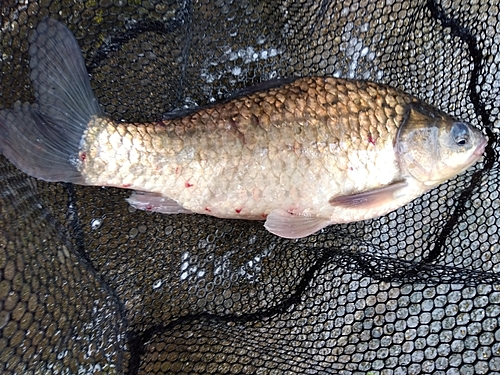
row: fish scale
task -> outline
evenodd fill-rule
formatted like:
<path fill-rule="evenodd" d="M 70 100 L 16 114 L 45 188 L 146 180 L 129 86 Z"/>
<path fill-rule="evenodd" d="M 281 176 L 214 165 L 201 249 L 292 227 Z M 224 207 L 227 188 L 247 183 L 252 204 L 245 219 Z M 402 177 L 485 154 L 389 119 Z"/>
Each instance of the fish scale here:
<path fill-rule="evenodd" d="M 96 186 L 112 186 L 136 190 L 128 200 L 133 207 L 165 213 L 202 213 L 224 218 L 266 220 L 264 228 L 282 237 L 297 238 L 309 235 L 329 225 L 368 219 L 383 215 L 402 206 L 474 164 L 481 157 L 488 139 L 468 124 L 457 121 L 436 108 L 390 86 L 369 82 L 330 77 L 302 77 L 260 84 L 258 88 L 248 89 L 238 97 L 204 108 L 200 108 L 184 116 L 152 123 L 130 124 L 114 121 L 103 114 L 92 91 L 79 46 L 70 31 L 58 21 L 47 19 L 40 23 L 30 37 L 31 78 L 37 103 L 26 103 L 0 111 L 0 151 L 19 168 L 32 176 L 49 181 L 63 181 Z"/>
<path fill-rule="evenodd" d="M 96 118 L 89 124 L 80 153 L 88 155 L 78 168 L 89 185 L 108 185 L 149 191 L 167 196 L 193 212 L 206 212 L 205 208 L 210 206 L 212 215 L 234 217 L 236 208 L 242 208 L 238 216 L 246 218 L 261 218 L 277 207 L 268 203 L 287 201 L 293 206 L 312 208 L 310 202 L 314 200 L 318 206 L 327 204 L 332 197 L 364 191 L 401 178 L 392 145 L 404 114 L 396 109 L 415 100 L 409 96 L 396 100 L 384 101 L 382 95 L 390 99 L 400 93 L 390 88 L 368 82 L 353 82 L 335 78 L 308 77 L 271 89 L 194 112 L 190 115 L 153 124 L 130 124 L 116 123 L 106 118 Z M 378 122 L 375 113 L 379 107 L 391 109 L 392 121 Z M 255 187 L 256 180 L 267 187 L 262 193 L 263 197 L 256 200 L 247 198 Z M 385 163 L 385 173 L 369 173 L 380 170 L 378 163 Z M 292 189 L 305 186 L 294 194 L 294 203 L 290 200 Z M 314 185 L 326 186 L 321 197 Z M 217 199 L 216 191 L 226 191 L 222 199 Z M 355 169 L 356 175 L 348 172 L 350 167 Z M 246 174 L 235 173 L 240 167 Z M 364 168 L 365 174 L 360 176 L 359 171 Z M 175 169 L 183 171 L 175 176 Z M 327 97 L 335 104 L 328 104 Z M 247 192 L 242 199 L 242 191 Z"/>

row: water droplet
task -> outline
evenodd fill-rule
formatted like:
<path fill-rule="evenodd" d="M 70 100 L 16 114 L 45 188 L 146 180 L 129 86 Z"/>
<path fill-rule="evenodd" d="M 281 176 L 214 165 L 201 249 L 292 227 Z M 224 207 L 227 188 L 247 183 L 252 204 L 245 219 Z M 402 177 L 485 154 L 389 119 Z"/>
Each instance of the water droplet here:
<path fill-rule="evenodd" d="M 153 289 L 157 289 L 161 287 L 162 283 L 162 280 L 161 279 L 154 281 L 154 282 L 152 286 Z"/>
<path fill-rule="evenodd" d="M 91 222 L 91 229 L 94 230 L 98 229 L 101 225 L 102 224 L 102 220 L 100 219 L 93 219 Z"/>
<path fill-rule="evenodd" d="M 241 68 L 239 67 L 234 67 L 232 70 L 232 74 L 236 76 L 240 75 L 241 73 Z"/>
<path fill-rule="evenodd" d="M 137 228 L 132 228 L 129 232 L 129 236 L 132 237 L 132 238 L 137 236 L 138 232 L 139 232 Z"/>

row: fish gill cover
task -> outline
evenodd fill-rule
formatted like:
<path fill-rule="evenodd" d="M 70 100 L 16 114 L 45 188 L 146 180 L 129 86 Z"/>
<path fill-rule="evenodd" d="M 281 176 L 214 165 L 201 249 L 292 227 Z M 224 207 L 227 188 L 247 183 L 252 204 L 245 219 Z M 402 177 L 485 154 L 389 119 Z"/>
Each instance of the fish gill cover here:
<path fill-rule="evenodd" d="M 498 83 L 498 6 L 495 2 L 307 1 L 52 1 L 7 0 L 0 4 L 0 108 L 12 108 L 16 102 L 34 102 L 28 57 L 30 32 L 47 16 L 67 24 L 79 42 L 96 96 L 106 114 L 123 121 L 154 121 L 186 109 L 219 101 L 246 87 L 275 78 L 314 75 L 376 80 L 402 89 L 481 129 L 490 138 L 484 159 L 473 168 L 396 211 L 375 220 L 332 226 L 301 240 L 287 240 L 267 233 L 260 222 L 225 220 L 199 215 L 165 215 L 134 210 L 124 200 L 130 193 L 116 189 L 49 183 L 29 178 L 0 155 L 0 372 L 8 374 L 165 374 L 200 373 L 238 374 L 321 373 L 362 374 L 418 374 L 500 373 L 500 279 L 498 142 L 500 87 Z"/>

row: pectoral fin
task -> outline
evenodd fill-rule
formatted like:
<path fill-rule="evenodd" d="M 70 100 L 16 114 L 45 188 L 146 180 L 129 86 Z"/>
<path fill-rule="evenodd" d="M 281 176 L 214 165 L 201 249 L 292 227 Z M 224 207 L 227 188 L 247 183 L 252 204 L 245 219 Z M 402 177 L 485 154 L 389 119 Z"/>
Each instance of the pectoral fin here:
<path fill-rule="evenodd" d="M 264 225 L 268 231 L 278 236 L 291 239 L 300 238 L 308 236 L 331 224 L 327 220 L 311 217 L 296 215 L 290 213 L 282 209 L 276 209 L 269 214 Z"/>
<path fill-rule="evenodd" d="M 184 214 L 193 213 L 190 211 L 185 209 L 173 200 L 167 197 L 163 196 L 159 194 L 146 192 L 135 192 L 126 200 L 130 205 L 138 209 L 142 210 L 158 212 L 166 214 L 175 214 L 186 213 Z"/>
<path fill-rule="evenodd" d="M 394 200 L 397 193 L 407 187 L 407 183 L 403 181 L 399 181 L 384 187 L 356 194 L 344 196 L 338 196 L 329 200 L 329 203 L 333 206 L 349 208 L 354 208 L 371 209 L 387 203 L 390 201 Z"/>

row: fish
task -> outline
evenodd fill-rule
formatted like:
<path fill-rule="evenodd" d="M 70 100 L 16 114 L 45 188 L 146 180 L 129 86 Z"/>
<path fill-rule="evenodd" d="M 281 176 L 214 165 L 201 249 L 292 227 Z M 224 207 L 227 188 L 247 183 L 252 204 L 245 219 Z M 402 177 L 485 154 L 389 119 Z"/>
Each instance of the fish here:
<path fill-rule="evenodd" d="M 146 123 L 127 123 L 116 121 L 104 114 L 92 90 L 81 50 L 71 31 L 59 21 L 49 18 L 40 22 L 29 38 L 30 75 L 35 95 L 34 103 L 16 103 L 12 108 L 0 110 L 0 152 L 18 168 L 32 177 L 47 181 L 122 188 L 134 190 L 127 202 L 138 209 L 170 214 L 203 214 L 229 219 L 265 220 L 264 227 L 277 236 L 293 239 L 306 237 L 330 225 L 373 219 L 394 211 L 474 165 L 483 155 L 489 139 L 476 128 L 394 87 L 369 81 L 316 76 L 296 77 L 265 83 L 240 95 L 181 115 Z"/>

